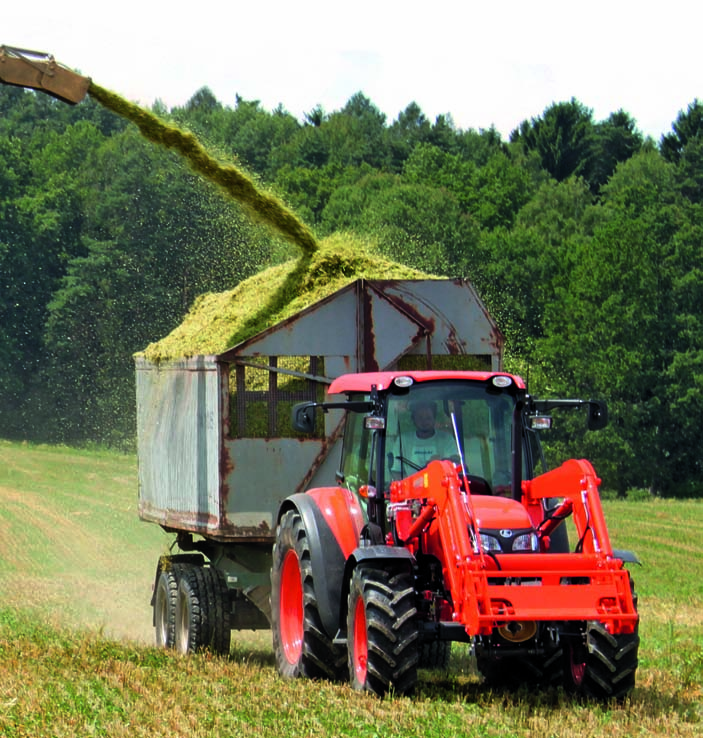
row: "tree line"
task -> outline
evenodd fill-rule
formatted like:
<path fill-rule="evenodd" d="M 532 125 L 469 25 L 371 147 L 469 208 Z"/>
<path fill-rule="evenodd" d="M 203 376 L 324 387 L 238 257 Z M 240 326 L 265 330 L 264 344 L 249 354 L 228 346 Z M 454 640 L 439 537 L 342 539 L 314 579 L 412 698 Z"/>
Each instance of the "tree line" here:
<path fill-rule="evenodd" d="M 694 99 L 659 142 L 643 137 L 629 113 L 619 110 L 601 122 L 578 100 L 554 103 L 541 116 L 522 122 L 505 141 L 495 129 L 460 130 L 447 114 L 430 121 L 414 102 L 390 122 L 362 92 L 331 114 L 317 106 L 300 121 L 280 107 L 272 111 L 240 97 L 227 107 L 203 87 L 182 107 L 153 106 L 154 113 L 196 134 L 221 160 L 233 160 L 291 206 L 319 236 L 346 229 L 374 237 L 381 254 L 437 275 L 469 277 L 507 337 L 507 368 L 524 375 L 535 395 L 597 397 L 609 401 L 611 421 L 607 430 L 587 434 L 573 418 L 562 417 L 547 449 L 554 458 L 577 454 L 592 459 L 606 486 L 621 493 L 636 487 L 667 495 L 703 495 L 701 423 L 703 419 L 703 104 Z M 132 354 L 174 329 L 199 293 L 229 289 L 259 269 L 294 255 L 294 249 L 245 216 L 213 186 L 192 174 L 176 155 L 147 143 L 132 126 L 89 99 L 74 108 L 24 89 L 0 87 L 0 436 L 50 442 L 133 446 L 135 413 Z"/>

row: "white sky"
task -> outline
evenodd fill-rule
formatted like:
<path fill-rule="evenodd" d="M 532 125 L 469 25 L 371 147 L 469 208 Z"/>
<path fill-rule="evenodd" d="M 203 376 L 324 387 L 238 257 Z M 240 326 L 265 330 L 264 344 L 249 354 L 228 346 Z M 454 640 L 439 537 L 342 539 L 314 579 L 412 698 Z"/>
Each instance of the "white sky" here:
<path fill-rule="evenodd" d="M 91 77 L 95 82 L 147 107 L 158 99 L 170 107 L 184 104 L 201 86 L 208 86 L 220 102 L 233 107 L 236 93 L 272 111 L 279 103 L 299 119 L 319 104 L 328 112 L 340 109 L 355 92 L 362 91 L 391 121 L 414 100 L 430 120 L 443 113 L 449 113 L 459 129 L 496 127 L 505 139 L 523 120 L 540 116 L 550 104 L 575 98 L 593 110 L 596 122 L 621 108 L 633 116 L 641 132 L 658 140 L 695 98 L 703 99 L 703 69 L 700 38 L 703 7 L 694 0 L 592 0 L 583 3 L 572 0 L 481 0 L 300 0 L 293 2 L 282 0 L 121 0 L 101 3 L 94 0 L 5 0 L 0 20 L 0 44 L 52 53 L 58 61 Z"/>

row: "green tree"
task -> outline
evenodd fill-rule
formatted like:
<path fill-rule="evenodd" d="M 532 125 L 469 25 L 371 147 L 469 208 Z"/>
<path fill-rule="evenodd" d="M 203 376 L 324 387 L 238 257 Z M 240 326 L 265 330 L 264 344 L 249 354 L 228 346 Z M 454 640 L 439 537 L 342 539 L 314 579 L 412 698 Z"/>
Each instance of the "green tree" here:
<path fill-rule="evenodd" d="M 593 137 L 593 149 L 584 175 L 594 193 L 598 193 L 600 189 L 611 177 L 619 163 L 626 161 L 642 149 L 644 142 L 642 134 L 638 131 L 634 119 L 622 109 L 610 115 L 605 121 L 595 125 Z"/>
<path fill-rule="evenodd" d="M 686 111 L 681 111 L 672 125 L 672 133 L 667 134 L 662 137 L 660 148 L 663 157 L 668 161 L 674 163 L 679 161 L 687 145 L 691 142 L 703 136 L 703 104 L 696 98 L 688 107 Z"/>
<path fill-rule="evenodd" d="M 556 290 L 555 299 L 545 305 L 544 325 L 545 336 L 536 344 L 552 386 L 561 391 L 575 391 L 585 395 L 605 396 L 610 402 L 612 423 L 608 431 L 585 438 L 586 444 L 592 444 L 599 459 L 599 471 L 608 484 L 622 492 L 629 487 L 646 487 L 661 493 L 673 493 L 681 479 L 674 450 L 684 439 L 670 418 L 666 398 L 672 394 L 666 374 L 675 366 L 681 335 L 682 306 L 679 301 L 691 263 L 683 257 L 681 236 L 691 219 L 684 201 L 677 192 L 674 167 L 666 162 L 654 151 L 640 153 L 621 166 L 603 189 L 602 204 L 593 208 L 594 235 L 580 246 L 567 281 Z M 686 241 L 690 257 L 693 241 Z"/>
<path fill-rule="evenodd" d="M 174 155 L 152 147 L 131 128 L 103 143 L 85 177 L 91 183 L 85 204 L 88 223 L 82 234 L 84 253 L 69 260 L 66 273 L 49 306 L 45 344 L 52 362 L 42 374 L 55 409 L 56 426 L 50 431 L 63 441 L 90 440 L 113 443 L 134 437 L 133 354 L 177 326 L 197 295 L 209 291 L 230 288 L 257 269 L 269 252 L 269 242 L 239 214 L 237 205 L 190 173 Z"/>
<path fill-rule="evenodd" d="M 542 165 L 557 181 L 562 181 L 573 175 L 585 175 L 590 168 L 594 133 L 594 124 L 592 111 L 573 98 L 568 102 L 556 103 L 547 108 L 541 117 L 522 122 L 518 128 L 511 133 L 510 141 L 521 143 L 527 151 L 535 151 L 539 154 Z"/>
<path fill-rule="evenodd" d="M 534 195 L 520 210 L 512 226 L 501 226 L 482 234 L 481 243 L 472 264 L 471 274 L 490 311 L 506 336 L 511 357 L 520 356 L 525 363 L 539 364 L 540 354 L 535 345 L 545 332 L 544 321 L 546 306 L 555 303 L 555 295 L 569 280 L 582 244 L 588 239 L 590 231 L 588 213 L 593 198 L 584 181 L 573 178 L 561 183 L 548 179 L 539 186 Z"/>

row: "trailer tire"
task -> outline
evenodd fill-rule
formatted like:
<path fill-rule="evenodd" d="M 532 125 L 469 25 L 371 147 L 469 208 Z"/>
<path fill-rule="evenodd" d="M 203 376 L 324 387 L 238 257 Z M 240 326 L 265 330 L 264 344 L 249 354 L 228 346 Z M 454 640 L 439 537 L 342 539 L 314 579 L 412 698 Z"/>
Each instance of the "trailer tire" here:
<path fill-rule="evenodd" d="M 271 622 L 273 647 L 276 665 L 280 675 L 286 678 L 320 678 L 339 680 L 346 678 L 346 655 L 343 648 L 334 644 L 322 625 L 316 593 L 315 573 L 312 566 L 309 540 L 299 511 L 292 509 L 284 513 L 279 524 L 273 549 L 273 560 L 271 574 Z"/>
<path fill-rule="evenodd" d="M 420 635 L 417 618 L 416 595 L 411 572 L 396 567 L 388 570 L 359 565 L 352 574 L 348 599 L 347 629 L 349 670 L 352 687 L 357 690 L 365 690 L 382 697 L 391 690 L 403 695 L 411 694 L 416 686 L 420 647 Z"/>
<path fill-rule="evenodd" d="M 448 671 L 451 655 L 451 641 L 444 641 L 435 640 L 423 642 L 420 649 L 418 668 L 437 671 Z"/>
<path fill-rule="evenodd" d="M 225 656 L 229 654 L 231 645 L 231 622 L 232 612 L 230 596 L 224 576 L 220 571 L 212 567 L 204 567 L 196 571 L 199 579 L 202 629 L 201 634 L 202 641 L 201 646 L 210 650 L 216 654 Z"/>
<path fill-rule="evenodd" d="M 178 585 L 178 564 L 161 570 L 157 578 L 154 596 L 154 615 L 155 641 L 158 648 L 172 649 L 175 644 L 176 614 L 176 608 Z"/>
<path fill-rule="evenodd" d="M 175 614 L 175 647 L 178 652 L 184 655 L 191 653 L 195 653 L 202 647 L 203 617 L 201 606 L 201 597 L 198 574 L 200 567 L 189 565 L 183 565 L 178 580 Z"/>
<path fill-rule="evenodd" d="M 486 685 L 492 688 L 516 688 L 524 684 L 544 684 L 544 673 L 540 659 L 526 655 L 522 656 L 497 657 L 477 656 L 477 669 L 482 676 Z"/>
<path fill-rule="evenodd" d="M 175 626 L 174 633 L 174 647 L 182 654 L 193 653 L 206 649 L 219 655 L 229 655 L 231 640 L 231 607 L 229 594 L 223 574 L 214 568 L 195 564 L 180 564 L 173 567 L 176 584 L 174 615 Z"/>

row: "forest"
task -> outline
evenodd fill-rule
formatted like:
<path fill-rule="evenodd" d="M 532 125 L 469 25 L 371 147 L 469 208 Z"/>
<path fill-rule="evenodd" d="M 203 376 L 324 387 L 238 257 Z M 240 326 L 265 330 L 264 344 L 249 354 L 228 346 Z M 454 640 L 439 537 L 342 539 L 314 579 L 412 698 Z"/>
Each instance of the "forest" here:
<path fill-rule="evenodd" d="M 659 142 L 643 136 L 631 115 L 620 109 L 601 122 L 577 99 L 552 104 L 539 117 L 523 121 L 505 141 L 495 129 L 460 130 L 447 114 L 430 121 L 412 101 L 392 122 L 360 91 L 334 113 L 316 107 L 299 121 L 282 107 L 267 112 L 258 101 L 239 98 L 226 106 L 203 87 L 182 107 L 168 109 L 157 100 L 151 112 L 195 135 L 220 161 L 233 161 L 288 205 L 319 236 L 349 230 L 373 239 L 380 254 L 432 274 L 470 279 L 506 337 L 506 369 L 523 375 L 534 395 L 606 399 L 611 423 L 603 432 L 587 433 L 577 421 L 565 417 L 547 447 L 551 458 L 589 457 L 608 490 L 680 497 L 703 496 L 703 105 L 694 99 Z M 145 141 L 134 126 L 89 99 L 74 108 L 35 92 L 0 87 L 0 438 L 133 449 L 135 432 L 134 354 L 178 325 L 198 294 L 228 289 L 263 268 L 296 256 L 295 248 L 246 216 L 238 205 L 189 170 L 175 154 Z"/>

